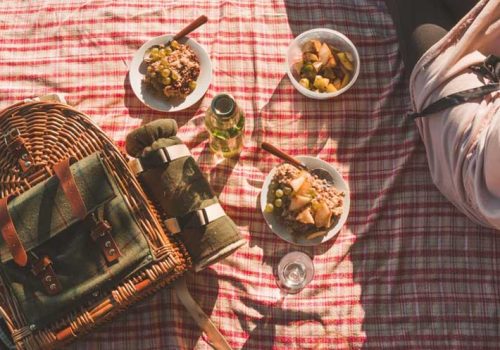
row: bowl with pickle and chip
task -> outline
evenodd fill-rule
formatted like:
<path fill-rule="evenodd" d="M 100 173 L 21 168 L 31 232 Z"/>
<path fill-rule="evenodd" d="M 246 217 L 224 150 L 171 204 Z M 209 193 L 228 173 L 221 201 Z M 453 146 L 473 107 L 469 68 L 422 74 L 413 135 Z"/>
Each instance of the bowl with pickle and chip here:
<path fill-rule="evenodd" d="M 179 40 L 173 40 L 173 35 L 164 35 L 147 41 L 135 54 L 130 67 L 129 76 L 131 86 L 138 99 L 151 108 L 160 111 L 175 112 L 190 107 L 202 98 L 210 85 L 212 74 L 211 62 L 207 51 L 193 39 L 185 37 Z"/>
<path fill-rule="evenodd" d="M 316 157 L 306 156 L 298 156 L 297 159 L 305 164 L 308 169 L 322 169 L 330 175 L 328 179 L 318 176 L 313 172 L 298 168 L 288 163 L 283 163 L 273 168 L 264 181 L 260 197 L 260 204 L 262 213 L 270 229 L 278 236 L 288 242 L 303 246 L 314 246 L 325 242 L 336 236 L 345 223 L 349 214 L 350 204 L 350 192 L 346 182 L 338 171 L 330 164 Z"/>
<path fill-rule="evenodd" d="M 287 73 L 294 87 L 305 96 L 315 99 L 328 99 L 340 95 L 349 89 L 356 82 L 360 68 L 360 61 L 358 52 L 354 44 L 343 34 L 335 30 L 324 28 L 317 28 L 305 32 L 299 35 L 290 45 L 287 52 Z"/>

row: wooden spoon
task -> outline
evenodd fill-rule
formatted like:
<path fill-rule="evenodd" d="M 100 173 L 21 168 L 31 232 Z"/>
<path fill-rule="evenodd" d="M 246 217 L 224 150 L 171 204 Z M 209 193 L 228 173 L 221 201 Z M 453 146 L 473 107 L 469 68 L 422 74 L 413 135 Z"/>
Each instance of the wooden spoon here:
<path fill-rule="evenodd" d="M 178 40 L 185 36 L 207 22 L 208 18 L 204 15 L 201 15 L 196 19 L 189 24 L 175 35 L 172 40 Z"/>
<path fill-rule="evenodd" d="M 320 168 L 309 169 L 304 163 L 293 157 L 289 155 L 275 146 L 271 144 L 266 142 L 262 142 L 261 148 L 283 160 L 288 163 L 297 167 L 297 168 L 305 170 L 321 179 L 324 179 L 333 184 L 333 178 L 331 174 L 327 170 Z"/>

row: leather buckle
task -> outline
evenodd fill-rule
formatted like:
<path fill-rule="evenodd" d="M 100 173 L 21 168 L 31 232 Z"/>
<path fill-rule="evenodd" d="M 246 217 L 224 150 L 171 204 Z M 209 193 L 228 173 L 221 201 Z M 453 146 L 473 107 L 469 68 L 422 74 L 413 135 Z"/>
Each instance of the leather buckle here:
<path fill-rule="evenodd" d="M 173 218 L 169 218 L 164 221 L 165 226 L 168 232 L 172 234 L 176 234 L 182 231 L 181 230 L 181 229 L 179 221 L 175 217 Z"/>
<path fill-rule="evenodd" d="M 16 157 L 18 157 L 18 165 L 23 173 L 27 171 L 34 165 L 34 160 L 31 155 L 26 148 L 25 143 L 18 128 L 14 128 L 3 134 L 3 139 L 5 144 Z"/>
<path fill-rule="evenodd" d="M 62 291 L 62 287 L 53 268 L 52 261 L 48 256 L 45 256 L 37 260 L 36 260 L 32 266 L 32 272 L 35 276 L 39 278 L 47 294 L 52 295 L 58 294 Z"/>
<path fill-rule="evenodd" d="M 111 234 L 111 230 L 112 228 L 108 221 L 104 220 L 99 220 L 91 230 L 91 237 L 93 240 L 99 247 L 105 258 L 108 263 L 113 263 L 117 261 L 122 255 L 118 247 Z"/>

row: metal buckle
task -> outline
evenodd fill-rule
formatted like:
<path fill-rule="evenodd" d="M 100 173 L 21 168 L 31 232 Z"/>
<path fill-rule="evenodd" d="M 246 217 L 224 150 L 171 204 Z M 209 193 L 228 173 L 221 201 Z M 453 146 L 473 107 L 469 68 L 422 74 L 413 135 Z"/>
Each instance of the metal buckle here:
<path fill-rule="evenodd" d="M 147 155 L 139 158 L 139 162 L 141 166 L 142 170 L 158 167 L 162 166 L 171 162 L 181 157 L 187 156 L 191 155 L 186 145 L 182 144 L 170 145 L 172 146 L 163 147 L 151 152 Z"/>
<path fill-rule="evenodd" d="M 18 137 L 20 137 L 21 134 L 18 128 L 13 128 L 15 129 L 10 129 L 10 130 L 6 132 L 2 135 L 4 140 L 5 145 L 8 146 L 10 142 L 14 139 Z"/>
<path fill-rule="evenodd" d="M 184 228 L 199 228 L 203 227 L 225 215 L 225 213 L 223 209 L 219 203 L 215 203 L 207 207 L 191 212 L 183 216 L 178 218 L 174 217 L 165 220 L 164 223 L 168 231 L 173 234 L 181 232 Z"/>
<path fill-rule="evenodd" d="M 197 210 L 195 213 L 198 219 L 199 223 L 200 226 L 204 226 L 209 223 L 209 219 L 207 213 L 205 209 L 199 209 L 201 210 Z"/>
<path fill-rule="evenodd" d="M 162 164 L 171 162 L 171 157 L 167 149 L 168 148 L 160 148 L 158 151 L 159 156 L 161 160 Z"/>

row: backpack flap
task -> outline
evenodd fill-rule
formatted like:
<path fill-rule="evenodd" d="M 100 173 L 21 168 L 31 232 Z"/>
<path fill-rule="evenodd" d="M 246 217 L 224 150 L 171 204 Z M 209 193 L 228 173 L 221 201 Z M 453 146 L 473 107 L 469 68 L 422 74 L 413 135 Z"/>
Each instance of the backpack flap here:
<path fill-rule="evenodd" d="M 5 226 L 1 229 L 4 240 L 0 240 L 0 253 L 1 271 L 29 323 L 38 326 L 43 326 L 80 307 L 87 301 L 92 303 L 99 294 L 150 261 L 149 246 L 113 176 L 108 171 L 99 154 L 95 153 L 67 167 L 58 164 L 54 168 L 56 175 L 35 186 L 9 201 L 6 210 L 28 260 L 25 266 L 13 256 L 12 247 L 6 243 Z"/>

